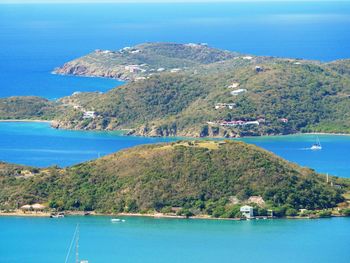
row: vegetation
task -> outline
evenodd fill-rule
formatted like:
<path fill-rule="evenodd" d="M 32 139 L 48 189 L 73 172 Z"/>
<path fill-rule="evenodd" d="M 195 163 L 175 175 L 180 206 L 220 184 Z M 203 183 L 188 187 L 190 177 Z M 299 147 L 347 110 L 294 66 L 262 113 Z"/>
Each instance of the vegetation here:
<path fill-rule="evenodd" d="M 27 96 L 29 97 L 12 97 L 0 99 L 0 119 L 37 119 L 50 120 L 54 118 L 58 114 L 59 110 L 58 104 L 43 98 L 37 97 Z"/>
<path fill-rule="evenodd" d="M 130 80 L 127 84 L 115 88 L 104 94 L 96 93 L 81 93 L 61 99 L 55 103 L 36 98 L 36 103 L 29 103 L 25 97 L 23 101 L 8 99 L 0 101 L 0 119 L 32 117 L 51 118 L 57 120 L 57 127 L 75 129 L 99 129 L 104 130 L 129 129 L 131 134 L 153 136 L 230 137 L 256 135 L 290 134 L 300 132 L 317 132 L 350 133 L 350 87 L 349 60 L 341 60 L 329 63 L 302 60 L 249 56 L 241 55 L 237 53 L 210 48 L 205 45 L 187 45 L 167 43 L 148 43 L 117 51 L 97 51 L 68 63 L 55 71 L 60 74 L 93 75 L 111 77 L 121 77 Z M 224 121 L 259 121 L 259 125 L 239 125 L 232 127 L 220 125 Z M 96 112 L 96 118 L 84 119 L 82 109 Z M 132 73 L 124 68 L 130 64 L 143 68 Z M 229 92 L 239 88 L 247 91 L 235 96 Z M 233 107 L 214 108 L 219 103 L 229 103 Z"/>
<path fill-rule="evenodd" d="M 81 210 L 105 212 L 130 212 L 147 213 L 156 211 L 186 216 L 199 215 L 210 215 L 214 217 L 232 218 L 240 216 L 239 208 L 241 204 L 249 204 L 248 198 L 252 196 L 261 196 L 265 202 L 264 206 L 254 204 L 256 215 L 266 215 L 271 208 L 276 216 L 295 215 L 299 209 L 317 210 L 331 208 L 344 201 L 343 192 L 349 188 L 349 181 L 345 179 L 330 178 L 336 183 L 337 188 L 327 184 L 325 176 L 320 175 L 309 169 L 301 168 L 257 147 L 240 142 L 223 142 L 205 141 L 181 142 L 141 146 L 126 150 L 92 161 L 63 169 L 54 167 L 40 171 L 29 177 L 15 177 L 8 174 L 0 174 L 0 207 L 10 207 L 30 203 L 43 202 L 58 210 Z"/>

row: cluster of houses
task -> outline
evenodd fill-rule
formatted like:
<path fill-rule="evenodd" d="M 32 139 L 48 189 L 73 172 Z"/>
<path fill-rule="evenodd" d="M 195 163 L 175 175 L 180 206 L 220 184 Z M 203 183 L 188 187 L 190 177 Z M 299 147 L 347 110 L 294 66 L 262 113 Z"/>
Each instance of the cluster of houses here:
<path fill-rule="evenodd" d="M 187 43 L 189 44 L 185 44 L 185 46 L 195 48 L 205 47 L 209 45 L 206 43 Z"/>
<path fill-rule="evenodd" d="M 121 49 L 120 48 L 119 53 L 125 53 L 136 54 L 141 52 L 141 50 L 130 47 L 125 47 Z"/>
<path fill-rule="evenodd" d="M 229 127 L 241 126 L 254 125 L 258 126 L 266 122 L 266 119 L 262 118 L 258 118 L 257 120 L 248 120 L 250 121 L 244 120 L 238 120 L 224 121 L 220 121 L 214 122 L 208 121 L 207 124 L 212 125 L 217 125 Z M 219 103 L 215 105 L 215 109 L 221 109 L 226 108 L 233 109 L 235 105 L 236 104 L 231 103 L 227 104 L 223 103 Z M 282 118 L 278 120 L 283 123 L 288 123 L 288 119 L 284 118 Z"/>
<path fill-rule="evenodd" d="M 239 120 L 236 120 L 232 121 L 224 121 L 217 123 L 221 126 L 230 126 L 228 127 L 238 126 L 255 125 L 259 126 L 262 121 L 259 122 L 258 120 L 252 121 Z"/>

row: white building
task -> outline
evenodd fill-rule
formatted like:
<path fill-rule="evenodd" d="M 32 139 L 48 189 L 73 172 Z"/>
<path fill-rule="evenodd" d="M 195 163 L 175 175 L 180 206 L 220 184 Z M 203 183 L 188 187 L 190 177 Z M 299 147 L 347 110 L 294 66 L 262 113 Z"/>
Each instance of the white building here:
<path fill-rule="evenodd" d="M 91 118 L 95 118 L 95 112 L 93 111 L 86 111 L 85 113 L 84 111 L 83 118 L 86 119 Z"/>
<path fill-rule="evenodd" d="M 241 212 L 243 217 L 248 218 L 248 219 L 253 217 L 254 215 L 253 207 L 246 205 L 244 207 L 243 205 L 240 209 L 240 213 Z"/>
<path fill-rule="evenodd" d="M 233 83 L 232 84 L 227 87 L 229 88 L 238 88 L 240 84 L 241 83 L 235 82 Z"/>
<path fill-rule="evenodd" d="M 238 90 L 234 90 L 229 93 L 234 96 L 238 96 L 239 94 L 247 92 L 247 90 L 245 89 L 236 89 Z"/>
<path fill-rule="evenodd" d="M 125 66 L 125 70 L 129 71 L 131 73 L 136 73 L 141 72 L 142 69 L 138 66 L 140 65 L 127 65 L 129 66 Z"/>

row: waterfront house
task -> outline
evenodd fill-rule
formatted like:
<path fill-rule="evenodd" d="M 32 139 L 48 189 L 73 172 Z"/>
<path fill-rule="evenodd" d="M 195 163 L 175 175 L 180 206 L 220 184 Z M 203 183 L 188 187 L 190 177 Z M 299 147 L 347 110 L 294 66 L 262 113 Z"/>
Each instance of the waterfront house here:
<path fill-rule="evenodd" d="M 254 208 L 250 206 L 246 205 L 244 207 L 243 205 L 240 209 L 240 213 L 241 211 L 242 216 L 248 219 L 253 218 L 254 214 Z"/>

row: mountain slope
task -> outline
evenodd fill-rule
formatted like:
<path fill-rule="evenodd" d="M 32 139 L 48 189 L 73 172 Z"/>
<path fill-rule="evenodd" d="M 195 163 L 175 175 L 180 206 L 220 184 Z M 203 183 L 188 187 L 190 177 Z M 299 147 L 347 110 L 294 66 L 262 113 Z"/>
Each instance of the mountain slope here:
<path fill-rule="evenodd" d="M 143 212 L 159 211 L 168 207 L 179 207 L 183 209 L 188 209 L 197 214 L 213 214 L 215 209 L 224 209 L 223 213 L 233 205 L 233 200 L 243 203 L 251 196 L 259 195 L 263 197 L 268 207 L 318 209 L 332 207 L 343 200 L 341 193 L 348 187 L 347 183 L 336 182 L 343 188 L 336 188 L 326 183 L 325 176 L 318 175 L 311 170 L 299 167 L 255 146 L 239 142 L 221 142 L 207 141 L 181 142 L 173 143 L 142 146 L 124 150 L 102 158 L 65 169 L 49 168 L 31 177 L 14 179 L 11 175 L 0 175 L 0 204 L 4 206 L 18 203 L 48 202 L 50 206 L 62 209 L 93 210 L 105 212 Z M 331 178 L 335 183 L 338 179 Z"/>
<path fill-rule="evenodd" d="M 129 134 L 151 136 L 230 137 L 284 134 L 303 132 L 319 132 L 350 133 L 350 87 L 349 60 L 342 60 L 326 63 L 315 61 L 241 55 L 235 52 L 219 50 L 200 44 L 147 43 L 116 51 L 98 51 L 68 63 L 55 71 L 60 74 L 91 75 L 129 79 L 128 83 L 103 94 L 97 93 L 82 93 L 62 98 L 55 102 L 54 111 L 49 107 L 39 107 L 19 99 L 12 101 L 0 100 L 0 115 L 1 119 L 32 116 L 32 118 L 50 118 L 55 120 L 54 127 L 72 129 L 110 130 L 125 129 L 129 130 Z M 20 107 L 22 103 L 30 107 L 24 110 Z"/>

